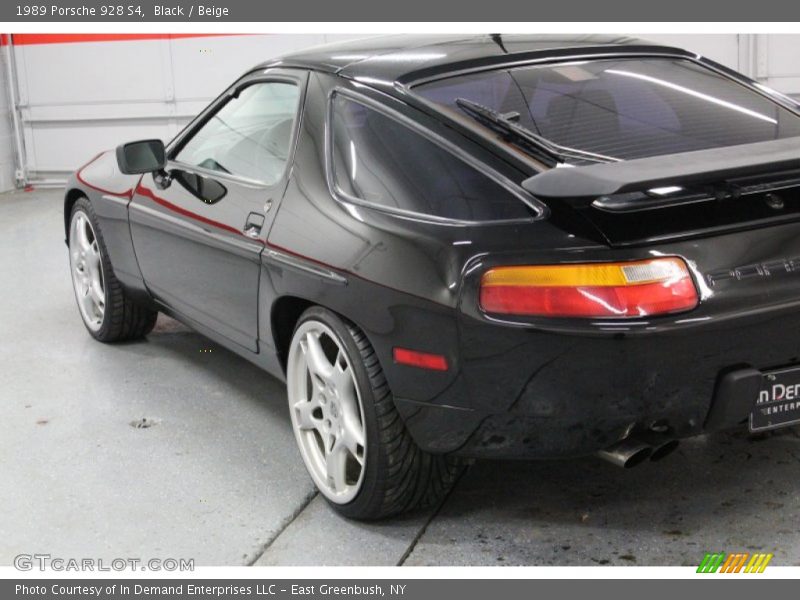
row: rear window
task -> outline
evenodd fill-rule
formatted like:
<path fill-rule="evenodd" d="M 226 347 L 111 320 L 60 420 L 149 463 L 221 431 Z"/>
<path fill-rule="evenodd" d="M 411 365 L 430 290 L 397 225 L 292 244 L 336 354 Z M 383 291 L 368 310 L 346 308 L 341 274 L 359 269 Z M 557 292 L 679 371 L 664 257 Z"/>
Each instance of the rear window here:
<path fill-rule="evenodd" d="M 416 131 L 383 113 L 337 93 L 333 98 L 331 158 L 334 182 L 340 193 L 361 202 L 387 209 L 463 221 L 495 221 L 531 218 L 534 214 L 521 198 L 486 174 Z"/>
<path fill-rule="evenodd" d="M 519 124 L 558 144 L 619 159 L 631 159 L 800 136 L 800 117 L 769 99 L 709 69 L 688 60 L 657 58 L 626 58 L 522 67 L 454 77 L 418 86 L 414 90 L 426 99 L 460 112 L 455 100 L 462 97 L 503 113 L 519 113 Z"/>

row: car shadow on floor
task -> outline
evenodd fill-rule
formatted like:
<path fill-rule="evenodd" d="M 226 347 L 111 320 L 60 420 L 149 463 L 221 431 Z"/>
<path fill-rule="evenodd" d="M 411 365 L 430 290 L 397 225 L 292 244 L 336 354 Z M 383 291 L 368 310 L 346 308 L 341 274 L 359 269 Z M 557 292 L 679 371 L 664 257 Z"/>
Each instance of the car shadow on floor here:
<path fill-rule="evenodd" d="M 800 460 L 800 429 L 791 428 L 752 437 L 743 432 L 723 433 L 685 440 L 679 449 L 659 463 L 647 463 L 626 471 L 595 458 L 534 462 L 478 462 L 465 474 L 411 556 L 411 564 L 518 564 L 697 564 L 699 551 L 712 550 L 759 550 L 782 553 L 783 564 L 796 563 L 800 540 L 800 527 L 794 509 L 800 495 L 797 473 Z"/>
<path fill-rule="evenodd" d="M 176 367 L 198 373 L 230 391 L 232 396 L 253 401 L 270 413 L 270 417 L 281 419 L 289 427 L 290 421 L 286 403 L 285 384 L 246 359 L 223 347 L 175 320 L 161 314 L 153 331 L 143 340 L 113 345 L 123 351 L 143 358 L 156 358 L 164 362 L 173 363 Z"/>
<path fill-rule="evenodd" d="M 673 454 L 656 463 L 648 462 L 629 470 L 621 469 L 594 457 L 571 460 L 526 462 L 522 461 L 478 461 L 460 482 L 459 495 L 480 496 L 481 501 L 472 506 L 478 510 L 486 502 L 524 518 L 534 515 L 546 515 L 555 522 L 591 519 L 593 511 L 602 507 L 605 524 L 625 522 L 623 515 L 634 506 L 688 502 L 693 499 L 707 498 L 711 501 L 696 502 L 695 514 L 709 516 L 730 512 L 725 510 L 747 499 L 765 496 L 768 508 L 775 503 L 774 498 L 800 491 L 800 484 L 795 477 L 800 461 L 800 428 L 789 428 L 749 437 L 745 432 L 721 433 L 684 440 Z"/>

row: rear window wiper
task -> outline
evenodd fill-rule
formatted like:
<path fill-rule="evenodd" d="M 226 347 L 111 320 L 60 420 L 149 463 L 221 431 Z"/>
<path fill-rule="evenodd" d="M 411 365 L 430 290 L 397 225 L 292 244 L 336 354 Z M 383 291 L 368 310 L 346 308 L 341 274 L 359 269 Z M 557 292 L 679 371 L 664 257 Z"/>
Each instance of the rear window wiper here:
<path fill-rule="evenodd" d="M 560 145 L 545 138 L 517 123 L 518 113 L 504 114 L 465 98 L 457 98 L 455 102 L 466 113 L 517 145 L 521 146 L 552 167 L 569 159 L 586 160 L 599 163 L 616 162 L 620 160 L 616 158 Z"/>

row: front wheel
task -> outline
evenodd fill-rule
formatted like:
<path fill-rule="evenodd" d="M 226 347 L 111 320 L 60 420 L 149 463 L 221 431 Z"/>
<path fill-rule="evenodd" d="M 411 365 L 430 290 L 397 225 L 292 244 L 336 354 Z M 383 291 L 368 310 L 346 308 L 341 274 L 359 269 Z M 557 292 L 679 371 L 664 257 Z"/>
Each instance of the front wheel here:
<path fill-rule="evenodd" d="M 85 198 L 80 198 L 74 205 L 71 212 L 68 239 L 72 283 L 81 318 L 91 335 L 99 341 L 110 342 L 141 338 L 152 330 L 157 318 L 157 312 L 136 303 L 128 296 L 114 274 L 96 216 L 90 202 Z"/>
<path fill-rule="evenodd" d="M 287 391 L 293 429 L 305 466 L 318 489 L 335 509 L 346 517 L 361 519 L 376 519 L 436 503 L 443 498 L 454 482 L 460 470 L 460 462 L 450 457 L 426 453 L 417 447 L 396 410 L 392 396 L 374 351 L 363 333 L 354 325 L 325 309 L 313 306 L 299 318 L 290 346 L 287 368 Z"/>

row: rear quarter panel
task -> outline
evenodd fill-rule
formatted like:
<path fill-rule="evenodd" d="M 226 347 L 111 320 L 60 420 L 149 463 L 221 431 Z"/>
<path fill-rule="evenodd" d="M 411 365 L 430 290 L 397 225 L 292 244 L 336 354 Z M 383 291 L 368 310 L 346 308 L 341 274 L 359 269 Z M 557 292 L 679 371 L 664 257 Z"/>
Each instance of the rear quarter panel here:
<path fill-rule="evenodd" d="M 379 101 L 424 125 L 436 134 L 448 138 L 468 152 L 489 162 L 493 168 L 516 183 L 525 176 L 416 109 L 339 77 L 313 73 L 310 77 L 305 109 L 292 177 L 267 240 L 264 283 L 271 297 L 295 296 L 326 307 L 348 318 L 363 329 L 375 349 L 395 397 L 413 402 L 470 405 L 470 394 L 462 374 L 459 335 L 459 305 L 464 269 L 490 248 L 506 249 L 508 240 L 519 240 L 527 248 L 544 245 L 556 247 L 568 241 L 564 233 L 543 220 L 491 225 L 443 224 L 386 214 L 382 211 L 334 199 L 325 176 L 325 120 L 330 92 L 337 87 L 352 89 Z M 393 363 L 392 348 L 398 346 L 446 356 L 450 368 L 445 372 L 429 371 Z M 306 263 L 331 269 L 345 277 L 346 285 L 314 277 L 269 260 L 269 250 L 284 253 Z M 272 339 L 271 323 L 262 317 L 262 339 Z"/>

